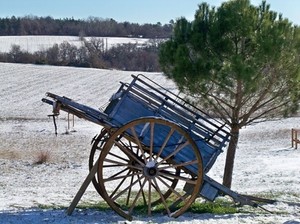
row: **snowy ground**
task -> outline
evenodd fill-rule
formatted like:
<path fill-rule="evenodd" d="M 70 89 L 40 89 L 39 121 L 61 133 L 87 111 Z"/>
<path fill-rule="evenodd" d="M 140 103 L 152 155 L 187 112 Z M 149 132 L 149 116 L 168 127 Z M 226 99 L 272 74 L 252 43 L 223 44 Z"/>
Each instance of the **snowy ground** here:
<path fill-rule="evenodd" d="M 51 47 L 55 44 L 60 44 L 64 42 L 67 42 L 78 47 L 82 46 L 82 42 L 79 37 L 73 36 L 46 36 L 40 35 L 42 36 L 0 36 L 0 52 L 6 52 L 6 53 L 10 51 L 12 45 L 19 45 L 22 51 L 26 51 L 32 53 L 38 51 L 46 50 Z M 115 37 L 105 37 L 103 38 L 99 37 L 104 41 L 105 46 L 109 48 L 118 44 L 122 44 L 129 43 L 141 45 L 146 43 L 150 39 L 144 38 L 137 38 Z M 87 41 L 91 37 L 86 37 Z"/>
<path fill-rule="evenodd" d="M 79 119 L 75 120 L 75 132 L 67 133 L 67 122 L 63 114 L 58 122 L 58 136 L 55 138 L 52 120 L 46 116 L 51 113 L 51 108 L 40 101 L 47 91 L 70 97 L 77 101 L 95 108 L 102 106 L 117 89 L 120 81 L 127 82 L 131 80 L 130 74 L 137 72 L 124 72 L 107 70 L 14 64 L 0 63 L 0 165 L 1 169 L 0 178 L 0 223 L 124 223 L 125 220 L 112 211 L 105 212 L 92 209 L 76 209 L 72 216 L 67 216 L 64 209 L 43 209 L 39 207 L 47 207 L 51 208 L 68 207 L 88 172 L 87 166 L 91 140 L 93 136 L 99 132 L 101 127 Z M 262 123 L 247 127 L 241 131 L 241 136 L 236 157 L 232 189 L 244 194 L 258 195 L 282 201 L 287 201 L 300 203 L 300 151 L 292 148 L 290 137 L 291 128 L 300 128 L 300 117 L 295 117 Z M 150 217 L 136 217 L 132 223 L 281 223 L 290 224 L 300 223 L 300 207 L 290 206 L 283 202 L 264 207 L 274 212 L 268 213 L 260 209 L 244 208 L 247 212 L 230 215 L 202 214 L 186 213 L 176 219 L 161 215 L 157 215 Z M 224 166 L 225 152 L 217 160 L 209 175 L 217 181 L 221 180 Z M 95 204 L 101 199 L 91 185 L 78 205 Z M 143 73 L 152 79 L 158 81 L 162 85 L 175 91 L 174 85 L 159 74 L 149 73 Z M 39 165 L 34 164 L 40 152 L 48 152 L 50 156 L 50 162 Z"/>

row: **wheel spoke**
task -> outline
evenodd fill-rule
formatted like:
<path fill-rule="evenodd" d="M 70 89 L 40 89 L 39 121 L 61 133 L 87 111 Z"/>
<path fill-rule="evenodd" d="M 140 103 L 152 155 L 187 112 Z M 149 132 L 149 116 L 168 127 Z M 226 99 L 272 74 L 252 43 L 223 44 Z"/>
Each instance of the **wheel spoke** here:
<path fill-rule="evenodd" d="M 142 166 L 144 165 L 129 149 L 121 144 L 117 141 L 115 141 L 115 144 L 128 156 L 137 162 Z"/>
<path fill-rule="evenodd" d="M 196 164 L 199 162 L 196 160 L 190 160 L 192 161 L 183 162 L 185 163 L 175 164 L 170 164 L 172 165 L 166 164 L 168 166 L 161 166 L 157 169 L 159 170 L 162 170 L 170 168 L 174 168 L 187 166 L 190 165 Z"/>
<path fill-rule="evenodd" d="M 167 183 L 159 176 L 157 178 L 169 189 L 176 195 L 180 198 L 181 198 L 182 201 L 184 201 L 184 200 L 179 192 L 175 190 L 172 186 Z"/>
<path fill-rule="evenodd" d="M 160 164 L 165 161 L 167 160 L 176 154 L 185 147 L 190 144 L 187 140 L 185 143 L 180 143 L 182 144 L 178 145 L 176 149 L 166 157 L 161 160 L 158 164 Z"/>
<path fill-rule="evenodd" d="M 142 171 L 142 169 L 143 168 L 139 167 L 126 163 L 122 163 L 118 161 L 116 161 L 109 159 L 106 158 L 104 161 L 107 162 L 114 163 L 110 165 L 103 165 L 103 167 L 120 167 L 127 166 L 125 167 L 130 168 Z"/>
<path fill-rule="evenodd" d="M 152 205 L 151 197 L 151 191 L 152 181 L 150 178 L 148 181 L 149 185 L 148 186 L 148 216 L 152 215 L 151 214 L 151 203 Z"/>
<path fill-rule="evenodd" d="M 145 151 L 143 150 L 142 145 L 140 141 L 134 128 L 135 127 L 131 127 L 130 129 L 135 139 L 138 146 L 142 153 L 144 160 L 145 164 L 146 162 Z"/>
<path fill-rule="evenodd" d="M 126 162 L 130 161 L 120 156 L 115 154 L 116 153 L 109 152 L 108 154 L 117 158 Z"/>
<path fill-rule="evenodd" d="M 129 212 L 130 216 L 134 208 L 138 198 L 139 198 L 140 195 L 143 190 L 143 188 L 147 180 L 146 179 L 145 177 L 142 185 L 140 188 L 140 189 L 137 194 L 129 210 Z M 140 183 L 140 179 L 139 177 L 139 181 Z"/>
<path fill-rule="evenodd" d="M 110 163 L 121 166 L 126 166 L 126 167 L 130 164 L 126 163 L 125 163 L 118 161 L 106 158 L 105 159 L 104 161 Z"/>
<path fill-rule="evenodd" d="M 136 150 L 136 152 L 134 154 L 138 156 L 139 148 L 140 147 L 134 146 L 133 146 L 131 141 L 128 141 L 129 145 L 127 146 L 126 145 L 126 144 L 122 142 L 122 144 L 126 147 L 129 147 L 130 148 L 133 153 L 135 148 Z"/>
<path fill-rule="evenodd" d="M 121 167 L 125 165 L 115 164 L 111 164 L 113 165 L 103 165 L 104 168 L 115 167 Z"/>
<path fill-rule="evenodd" d="M 121 174 L 122 172 L 123 174 L 126 170 L 130 170 L 128 169 L 130 168 L 126 167 L 124 169 L 120 171 L 109 177 L 110 178 L 114 178 Z M 104 166 L 103 165 L 103 167 L 104 167 Z"/>
<path fill-rule="evenodd" d="M 174 133 L 175 129 L 173 128 L 172 127 L 168 134 L 158 153 L 157 152 L 157 157 L 155 158 L 159 158 L 161 154 L 163 151 L 163 150 L 168 142 L 173 133 Z"/>
<path fill-rule="evenodd" d="M 127 207 L 129 204 L 130 197 L 131 193 L 131 187 L 130 187 L 128 191 L 126 202 Z M 131 186 L 133 185 L 133 182 L 134 176 L 131 176 L 131 178 L 129 186 Z"/>
<path fill-rule="evenodd" d="M 119 197 L 125 192 L 129 189 L 133 187 L 133 186 L 139 182 L 139 175 L 137 180 L 136 180 L 131 184 L 118 193 L 117 195 L 112 198 L 110 198 L 114 201 Z M 136 176 L 134 175 L 129 175 L 132 176 Z"/>
<path fill-rule="evenodd" d="M 154 135 L 154 124 L 155 123 L 151 122 L 150 127 L 150 147 L 149 156 L 150 154 L 149 160 L 152 161 L 153 157 L 152 159 L 153 149 Z"/>
<path fill-rule="evenodd" d="M 103 179 L 104 182 L 112 181 L 120 179 L 124 179 L 122 178 L 136 175 L 138 174 L 133 173 L 132 174 L 120 176 L 117 176 L 116 174 L 108 178 Z M 124 170 L 119 172 L 119 173 L 123 172 L 129 168 L 124 169 Z"/>
<path fill-rule="evenodd" d="M 155 178 L 153 180 L 156 187 L 156 189 L 159 194 L 163 204 L 169 216 L 170 216 L 171 212 L 170 211 L 163 195 L 157 182 Z"/>
<path fill-rule="evenodd" d="M 129 170 L 126 177 L 124 178 L 122 179 L 124 180 L 121 180 L 117 187 L 116 186 L 115 190 L 108 196 L 112 198 L 119 189 L 123 183 L 124 183 L 131 171 Z M 133 178 L 133 176 L 130 177 Z"/>
<path fill-rule="evenodd" d="M 178 176 L 178 175 L 171 172 L 167 170 L 160 170 L 161 176 L 164 178 L 169 181 L 173 181 L 174 179 L 174 177 L 172 176 L 173 177 L 167 176 L 165 176 L 166 173 L 172 175 L 174 175 Z"/>
<path fill-rule="evenodd" d="M 142 192 L 142 193 L 144 204 L 145 206 L 147 204 L 145 194 L 143 189 Z M 140 189 L 142 189 L 142 185 L 140 179 L 139 179 L 139 183 Z M 139 175 L 137 176 L 139 177 Z"/>
<path fill-rule="evenodd" d="M 187 183 L 194 184 L 194 186 L 197 182 L 196 178 L 195 180 L 192 180 L 192 179 L 185 177 L 179 176 L 169 173 L 163 173 L 159 171 L 158 174 L 158 175 L 163 176 L 167 176 L 172 178 L 175 179 L 181 180 L 186 182 Z"/>

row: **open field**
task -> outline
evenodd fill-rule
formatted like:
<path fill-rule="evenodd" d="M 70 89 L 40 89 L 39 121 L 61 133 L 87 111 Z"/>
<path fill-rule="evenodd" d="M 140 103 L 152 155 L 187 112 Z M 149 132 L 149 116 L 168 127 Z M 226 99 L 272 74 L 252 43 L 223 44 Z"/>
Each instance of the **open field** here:
<path fill-rule="evenodd" d="M 12 45 L 19 45 L 22 51 L 33 53 L 33 52 L 46 50 L 51 47 L 55 44 L 59 45 L 64 42 L 67 42 L 74 46 L 79 47 L 83 44 L 79 37 L 73 36 L 0 36 L 0 52 L 6 53 L 10 51 Z M 102 37 L 104 38 L 99 37 L 104 41 L 105 47 L 109 48 L 118 44 L 124 44 L 128 43 L 141 45 L 146 43 L 150 39 L 144 38 L 137 38 L 115 37 Z M 86 37 L 87 41 L 91 37 Z"/>
<path fill-rule="evenodd" d="M 1 169 L 0 178 L 0 223 L 116 223 L 125 221 L 111 210 L 107 212 L 91 209 L 77 209 L 72 216 L 66 216 L 64 208 L 68 207 L 88 172 L 88 160 L 91 138 L 101 130 L 100 126 L 81 120 L 75 119 L 74 131 L 67 130 L 66 114 L 62 114 L 57 122 L 58 126 L 58 136 L 54 136 L 54 129 L 52 120 L 46 116 L 51 113 L 51 107 L 41 102 L 47 91 L 69 97 L 77 101 L 95 108 L 102 107 L 119 87 L 119 82 L 130 82 L 132 74 L 138 74 L 138 72 L 126 72 L 109 70 L 0 63 L 0 165 Z M 280 200 L 300 203 L 300 150 L 291 148 L 290 134 L 291 128 L 300 128 L 300 117 L 293 117 L 254 125 L 247 127 L 242 130 L 236 158 L 232 189 L 241 193 L 262 196 Z M 300 207 L 290 206 L 283 202 L 272 205 L 268 205 L 264 207 L 274 213 L 269 213 L 260 209 L 244 208 L 242 213 L 227 215 L 186 213 L 177 219 L 173 219 L 163 215 L 155 215 L 151 217 L 138 217 L 131 223 L 266 223 L 278 223 L 293 224 L 300 223 Z M 102 199 L 91 185 L 78 205 L 95 204 Z M 217 181 L 221 181 L 223 172 L 225 152 L 218 159 L 209 175 Z M 175 85 L 160 74 L 152 73 L 142 73 L 167 88 L 176 92 Z M 35 164 L 41 152 L 47 152 L 49 156 L 48 162 L 39 165 Z"/>

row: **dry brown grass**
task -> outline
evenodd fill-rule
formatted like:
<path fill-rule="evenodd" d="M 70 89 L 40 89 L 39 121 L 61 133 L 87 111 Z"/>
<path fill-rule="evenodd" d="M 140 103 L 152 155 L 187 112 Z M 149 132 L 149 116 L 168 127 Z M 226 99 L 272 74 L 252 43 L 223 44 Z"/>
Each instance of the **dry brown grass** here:
<path fill-rule="evenodd" d="M 45 163 L 49 162 L 50 158 L 50 152 L 48 151 L 38 151 L 36 157 L 35 162 L 34 160 L 34 164 L 36 164 L 36 165 Z"/>
<path fill-rule="evenodd" d="M 0 158 L 3 159 L 14 160 L 19 158 L 20 156 L 19 157 L 18 153 L 12 151 L 6 150 L 4 150 L 0 149 Z"/>

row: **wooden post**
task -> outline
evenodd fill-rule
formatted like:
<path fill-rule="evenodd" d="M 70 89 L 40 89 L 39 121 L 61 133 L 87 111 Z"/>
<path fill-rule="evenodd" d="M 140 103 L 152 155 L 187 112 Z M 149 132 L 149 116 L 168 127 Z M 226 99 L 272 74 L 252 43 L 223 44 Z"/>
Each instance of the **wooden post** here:
<path fill-rule="evenodd" d="M 73 200 L 68 208 L 66 212 L 68 214 L 66 215 L 71 215 L 73 212 L 78 203 L 89 185 L 96 173 L 98 169 L 99 160 L 97 160 L 97 161 L 93 166 L 91 170 L 81 186 Z"/>
<path fill-rule="evenodd" d="M 298 143 L 300 143 L 300 140 L 298 138 L 298 131 L 300 131 L 300 129 L 292 129 L 291 136 L 292 145 L 293 149 L 295 147 L 296 150 L 298 146 Z"/>
<path fill-rule="evenodd" d="M 69 132 L 70 128 L 70 113 L 67 114 L 68 125 L 67 129 Z"/>
<path fill-rule="evenodd" d="M 70 123 L 71 123 L 70 118 L 70 113 L 68 113 L 67 117 L 68 123 L 67 131 L 68 130 L 69 131 L 71 126 Z M 74 114 L 71 114 L 72 118 L 72 130 L 74 130 L 75 122 L 75 118 Z"/>
<path fill-rule="evenodd" d="M 291 137 L 292 149 L 294 146 L 294 140 L 293 136 L 294 132 L 294 129 L 291 129 Z"/>
<path fill-rule="evenodd" d="M 75 121 L 75 116 L 76 115 L 72 114 L 72 128 L 74 131 Z"/>
<path fill-rule="evenodd" d="M 295 136 L 294 134 L 295 145 L 295 149 L 297 149 L 298 140 L 297 135 L 297 131 L 295 128 L 294 132 Z"/>
<path fill-rule="evenodd" d="M 291 138 L 292 142 L 292 146 L 294 149 L 294 129 L 292 129 Z"/>

